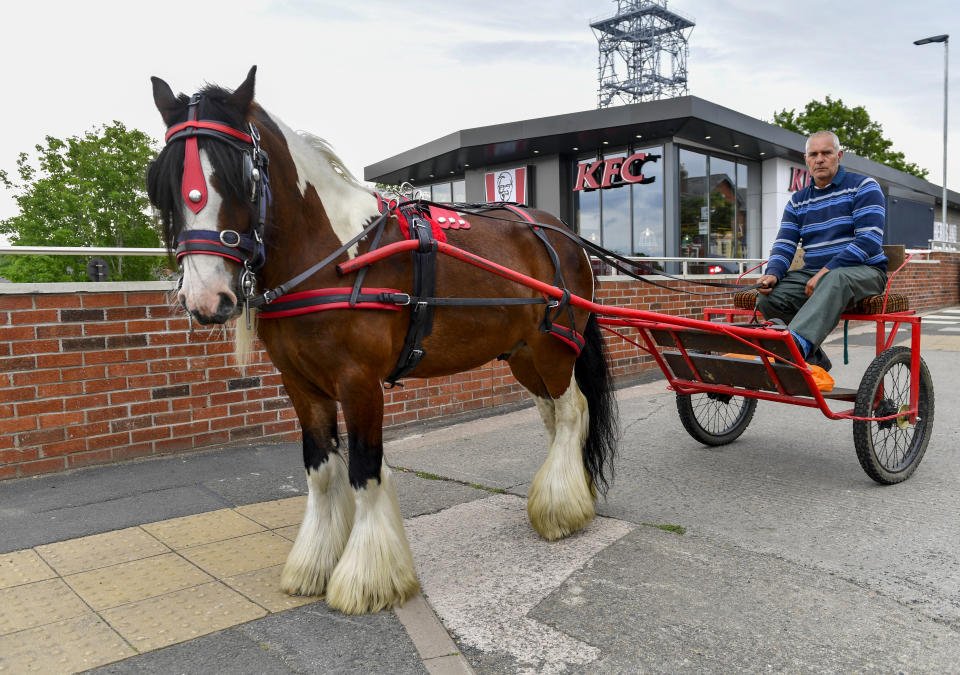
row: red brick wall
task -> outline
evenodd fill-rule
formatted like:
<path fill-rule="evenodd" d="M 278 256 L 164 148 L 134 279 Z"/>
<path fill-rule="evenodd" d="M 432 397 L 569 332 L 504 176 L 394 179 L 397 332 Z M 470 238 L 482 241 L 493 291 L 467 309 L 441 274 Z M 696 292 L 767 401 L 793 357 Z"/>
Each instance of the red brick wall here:
<path fill-rule="evenodd" d="M 261 349 L 250 366 L 236 367 L 227 330 L 189 330 L 188 321 L 169 305 L 165 290 L 117 290 L 116 284 L 84 285 L 84 292 L 19 292 L 9 285 L 0 296 L 0 479 L 38 474 L 137 457 L 165 454 L 241 441 L 296 440 L 300 430 L 277 373 Z M 406 381 L 405 386 L 385 393 L 385 425 L 390 426 L 520 402 L 526 396 L 503 363 L 496 362 L 449 378 Z M 912 306 L 922 312 L 960 303 L 960 254 L 934 254 L 939 264 L 909 264 L 895 282 L 894 290 L 910 293 Z M 724 299 L 680 294 L 640 283 L 607 278 L 598 285 L 598 302 L 699 318 L 706 304 L 725 306 Z M 653 364 L 629 343 L 610 336 L 607 341 L 611 371 L 621 381 L 633 379 Z M 695 291 L 717 290 L 681 284 Z"/>

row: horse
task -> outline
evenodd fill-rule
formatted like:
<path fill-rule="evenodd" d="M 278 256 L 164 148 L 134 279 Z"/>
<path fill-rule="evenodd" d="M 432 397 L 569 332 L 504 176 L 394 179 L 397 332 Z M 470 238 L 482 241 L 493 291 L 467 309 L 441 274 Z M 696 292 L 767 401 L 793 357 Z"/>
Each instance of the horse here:
<path fill-rule="evenodd" d="M 242 346 L 258 336 L 279 373 L 300 424 L 308 493 L 304 517 L 280 578 L 282 590 L 291 595 L 324 596 L 329 606 L 346 614 L 374 612 L 401 604 L 420 589 L 382 444 L 384 383 L 397 369 L 421 301 L 415 290 L 416 253 L 393 256 L 341 277 L 333 263 L 347 262 L 375 247 L 406 240 L 400 212 L 382 209 L 376 193 L 354 178 L 325 140 L 293 130 L 254 101 L 256 65 L 234 91 L 210 84 L 192 96 L 176 95 L 166 81 L 151 77 L 154 102 L 167 128 L 167 142 L 147 170 L 148 195 L 158 215 L 166 247 L 182 266 L 176 301 L 202 326 L 236 321 L 236 340 Z M 431 291 L 436 298 L 515 298 L 497 303 L 431 306 L 432 326 L 415 341 L 419 359 L 407 364 L 404 375 L 425 378 L 455 374 L 501 358 L 532 397 L 545 426 L 550 448 L 528 491 L 527 508 L 532 528 L 549 541 L 581 530 L 595 516 L 595 500 L 608 489 L 617 437 L 616 406 L 597 320 L 583 308 L 546 306 L 543 294 L 462 262 L 443 258 L 435 263 Z M 455 217 L 465 226 L 441 231 L 452 244 L 546 283 L 562 281 L 567 292 L 592 299 L 595 283 L 588 255 L 560 231 L 566 225 L 546 212 L 494 206 L 485 211 Z M 276 298 L 264 292 L 257 321 L 249 326 L 241 315 L 256 290 L 280 287 L 299 271 L 282 300 L 315 300 L 332 294 L 340 301 L 329 303 L 268 314 Z M 344 301 L 360 275 L 362 283 L 360 302 Z M 338 402 L 346 429 L 346 461 L 338 428 Z M 379 219 L 384 223 L 378 235 L 364 234 Z M 393 297 L 392 303 L 369 300 L 371 287 L 376 298 Z"/>

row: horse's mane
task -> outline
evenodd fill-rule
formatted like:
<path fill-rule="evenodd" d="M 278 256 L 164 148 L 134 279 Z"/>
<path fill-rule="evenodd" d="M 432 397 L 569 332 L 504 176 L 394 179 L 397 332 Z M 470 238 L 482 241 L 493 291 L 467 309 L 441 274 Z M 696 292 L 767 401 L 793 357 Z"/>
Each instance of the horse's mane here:
<path fill-rule="evenodd" d="M 346 182 L 358 188 L 368 191 L 371 189 L 356 178 L 347 168 L 342 160 L 336 153 L 328 141 L 307 131 L 299 130 L 296 133 L 305 140 L 310 147 L 324 158 L 334 171 L 340 175 Z"/>

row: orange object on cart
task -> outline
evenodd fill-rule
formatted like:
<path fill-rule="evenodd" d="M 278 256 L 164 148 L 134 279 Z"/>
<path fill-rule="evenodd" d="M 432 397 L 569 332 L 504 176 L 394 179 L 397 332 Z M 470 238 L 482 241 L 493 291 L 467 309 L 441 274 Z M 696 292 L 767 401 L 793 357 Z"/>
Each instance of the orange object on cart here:
<path fill-rule="evenodd" d="M 816 365 L 806 364 L 809 369 L 818 389 L 823 392 L 832 392 L 835 382 L 828 372 L 821 367 Z M 723 357 L 737 358 L 747 360 L 752 360 L 759 359 L 759 355 L 752 355 L 733 353 L 725 353 Z M 767 357 L 769 361 L 773 362 L 773 358 Z"/>

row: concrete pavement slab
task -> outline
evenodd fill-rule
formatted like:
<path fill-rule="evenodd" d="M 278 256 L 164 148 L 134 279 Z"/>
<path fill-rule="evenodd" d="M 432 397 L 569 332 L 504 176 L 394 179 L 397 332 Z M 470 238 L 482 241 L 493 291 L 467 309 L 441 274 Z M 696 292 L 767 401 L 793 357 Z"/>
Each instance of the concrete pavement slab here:
<path fill-rule="evenodd" d="M 423 592 L 445 626 L 452 632 L 478 673 L 490 667 L 553 673 L 567 665 L 585 665 L 600 657 L 599 650 L 529 617 L 527 612 L 554 589 L 572 572 L 589 561 L 594 554 L 633 529 L 629 524 L 600 517 L 580 532 L 558 542 L 547 542 L 534 532 L 527 519 L 525 501 L 513 495 L 494 495 L 486 499 L 474 501 L 405 522 Z"/>
<path fill-rule="evenodd" d="M 679 536 L 652 528 L 638 528 L 596 555 L 589 566 L 572 574 L 563 585 L 530 612 L 530 617 L 596 647 L 601 654 L 597 661 L 577 670 L 602 673 L 644 672 L 675 673 L 859 672 L 863 673 L 904 672 L 950 673 L 960 671 L 960 633 L 889 598 L 878 596 L 835 576 L 723 544 L 718 545 L 690 534 Z"/>

